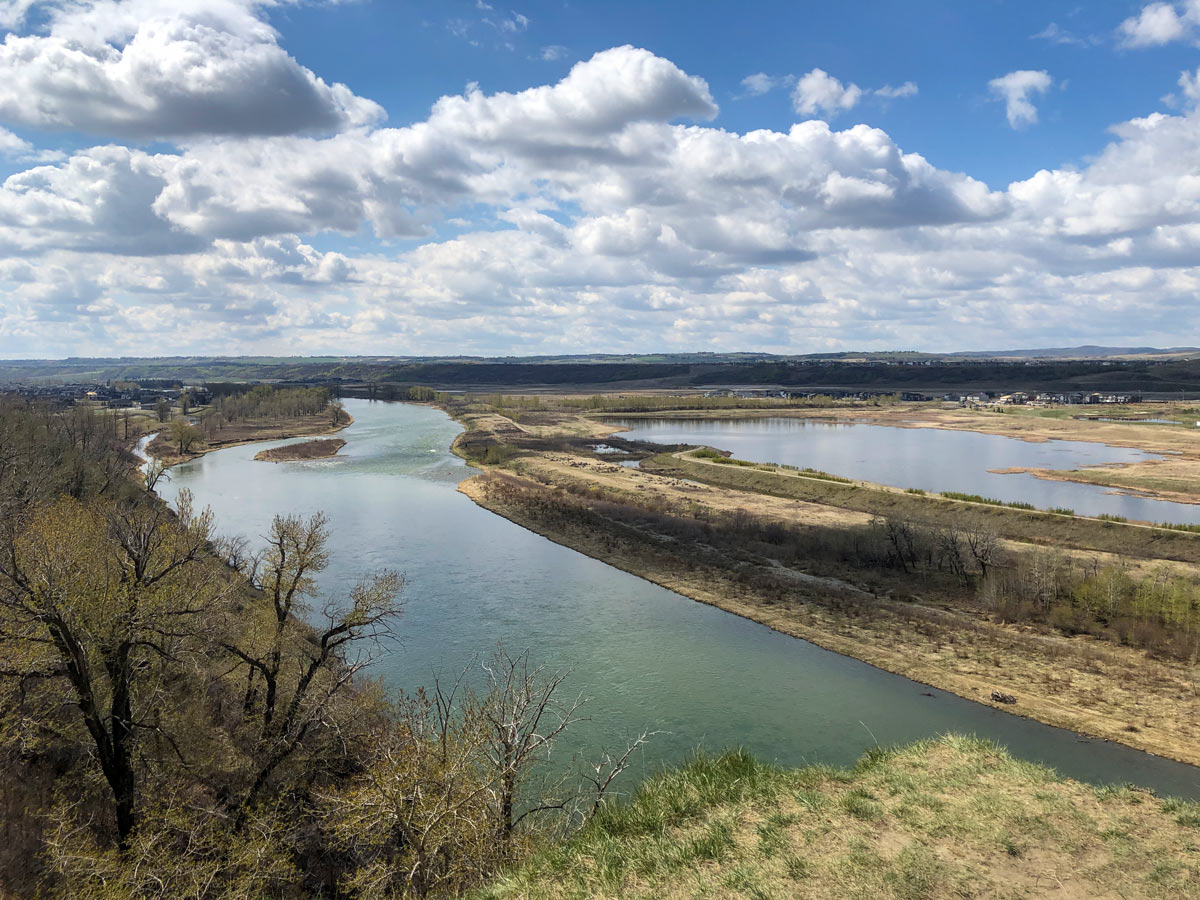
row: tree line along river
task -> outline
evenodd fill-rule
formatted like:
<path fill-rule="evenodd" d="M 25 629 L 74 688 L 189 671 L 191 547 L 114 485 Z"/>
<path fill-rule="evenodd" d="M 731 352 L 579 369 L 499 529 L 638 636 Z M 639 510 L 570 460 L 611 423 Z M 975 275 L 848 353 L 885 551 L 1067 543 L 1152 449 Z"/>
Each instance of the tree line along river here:
<path fill-rule="evenodd" d="M 349 400 L 346 405 L 356 422 L 340 434 L 348 443 L 338 458 L 275 465 L 253 461 L 255 453 L 287 441 L 231 447 L 175 467 L 158 490 L 171 501 L 185 487 L 214 511 L 219 532 L 244 535 L 260 546 L 273 514 L 326 512 L 331 526 L 332 563 L 319 580 L 324 591 L 341 591 L 362 574 L 384 567 L 404 573 L 406 611 L 397 629 L 400 637 L 374 669 L 390 687 L 410 691 L 439 674 L 449 677 L 502 644 L 511 652 L 526 651 L 550 669 L 572 669 L 566 689 L 587 697 L 586 718 L 567 734 L 557 752 L 564 761 L 577 751 L 588 757 L 604 747 L 620 747 L 645 729 L 655 733 L 631 772 L 679 762 L 697 748 L 745 747 L 760 757 L 787 765 L 814 763 L 848 764 L 877 743 L 887 746 L 951 731 L 993 738 L 1019 757 L 1039 761 L 1080 780 L 1140 784 L 1171 795 L 1200 799 L 1200 769 L 1064 731 L 938 691 L 696 602 L 553 543 L 477 506 L 455 488 L 474 472 L 447 449 L 461 428 L 438 409 L 404 404 Z"/>

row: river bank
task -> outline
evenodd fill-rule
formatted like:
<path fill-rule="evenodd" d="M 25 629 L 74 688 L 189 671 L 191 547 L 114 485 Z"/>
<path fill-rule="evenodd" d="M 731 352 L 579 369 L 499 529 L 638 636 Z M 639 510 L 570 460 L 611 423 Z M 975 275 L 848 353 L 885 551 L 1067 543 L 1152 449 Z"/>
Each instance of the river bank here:
<path fill-rule="evenodd" d="M 459 489 L 481 506 L 551 540 L 688 597 L 764 624 L 775 630 L 976 702 L 995 706 L 993 692 L 1016 697 L 1016 705 L 1003 705 L 1006 712 L 1200 766 L 1200 699 L 1191 667 L 1151 658 L 1143 652 L 1086 639 L 1058 637 L 945 608 L 892 600 L 847 584 L 838 588 L 810 579 L 799 580 L 776 568 L 723 557 L 719 548 L 701 547 L 689 553 L 682 543 L 645 526 L 638 529 L 596 515 L 579 515 L 585 507 L 569 508 L 570 501 L 532 478 L 512 486 L 482 475 L 463 482 Z"/>
<path fill-rule="evenodd" d="M 578 834 L 507 871 L 470 897 L 480 900 L 584 898 L 791 897 L 947 900 L 964 897 L 1051 897 L 1060 900 L 1118 896 L 1135 900 L 1200 897 L 1200 855 L 1195 842 L 1196 805 L 1160 801 L 1132 789 L 1098 790 L 1019 761 L 984 741 L 949 736 L 893 750 L 875 750 L 844 771 L 815 766 L 791 770 L 763 764 L 740 752 L 701 758 L 647 781 L 628 802 L 609 805 Z"/>
<path fill-rule="evenodd" d="M 1192 405 L 1164 404 L 1163 416 L 1178 416 L 1181 425 L 1146 424 L 1131 418 L 1113 422 L 1105 418 L 1081 419 L 1059 410 L 1043 410 L 1012 407 L 1005 412 L 927 404 L 897 404 L 886 406 L 843 406 L 825 409 L 738 410 L 734 409 L 669 412 L 620 412 L 619 418 L 690 420 L 710 422 L 780 418 L 834 424 L 873 425 L 909 429 L 931 429 L 995 435 L 1035 443 L 1058 441 L 1086 442 L 1141 451 L 1163 457 L 1143 461 L 1066 469 L 1031 466 L 1010 467 L 994 472 L 1025 473 L 1044 480 L 1106 486 L 1128 495 L 1189 504 L 1200 504 L 1200 429 L 1188 424 L 1195 416 Z"/>
<path fill-rule="evenodd" d="M 1189 763 L 1200 764 L 1200 701 L 1194 665 L 1118 644 L 997 621 L 968 593 L 935 579 L 926 584 L 912 577 L 870 578 L 850 565 L 834 571 L 800 572 L 741 548 L 732 551 L 703 537 L 700 523 L 716 516 L 820 528 L 859 529 L 879 513 L 874 500 L 856 510 L 830 504 L 829 490 L 862 496 L 861 487 L 812 478 L 795 478 L 812 496 L 773 496 L 761 486 L 719 484 L 714 477 L 769 477 L 755 468 L 705 464 L 707 473 L 661 467 L 662 455 L 649 465 L 663 474 L 616 465 L 579 443 L 590 428 L 577 420 L 554 442 L 556 422 L 516 423 L 500 415 L 452 411 L 468 429 L 455 442 L 456 451 L 487 471 L 462 483 L 459 489 L 478 504 L 549 539 L 700 602 L 713 605 L 877 667 L 981 703 L 996 705 L 992 695 L 1016 698 L 1004 711 Z M 1147 572 L 1168 555 L 1193 571 L 1198 545 L 1191 534 L 976 504 L 979 516 L 1021 525 L 1010 538 L 1034 555 L 1064 544 L 1100 566 L 1139 546 Z M 937 500 L 891 489 L 887 495 L 894 502 L 929 505 Z M 611 426 L 596 425 L 591 441 L 615 433 Z M 485 450 L 495 462 L 481 462 Z M 623 504 L 636 512 L 620 513 Z"/>
<path fill-rule="evenodd" d="M 325 413 L 311 416 L 301 416 L 242 422 L 229 425 L 222 429 L 215 438 L 203 442 L 184 453 L 178 452 L 178 446 L 171 441 L 166 427 L 162 428 L 145 450 L 152 457 L 161 461 L 164 467 L 169 467 L 198 458 L 213 451 L 249 444 L 302 437 L 313 437 L 337 433 L 353 424 L 355 418 L 344 410 L 339 410 L 337 423 L 331 422 L 331 416 Z"/>

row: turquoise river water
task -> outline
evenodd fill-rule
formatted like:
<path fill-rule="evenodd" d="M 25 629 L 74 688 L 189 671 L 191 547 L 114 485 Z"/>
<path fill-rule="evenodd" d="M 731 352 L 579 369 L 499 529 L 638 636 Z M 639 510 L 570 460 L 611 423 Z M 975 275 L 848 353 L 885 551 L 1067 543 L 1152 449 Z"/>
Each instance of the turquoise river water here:
<path fill-rule="evenodd" d="M 1200 799 L 1200 769 L 1050 727 L 950 695 L 778 633 L 753 622 L 693 601 L 548 541 L 476 506 L 455 487 L 473 472 L 447 450 L 461 428 L 440 411 L 421 406 L 352 400 L 345 404 L 357 421 L 341 433 L 348 445 L 333 459 L 276 464 L 255 462 L 255 452 L 287 441 L 229 448 L 176 467 L 160 490 L 170 499 L 184 487 L 213 509 L 220 531 L 261 541 L 274 514 L 325 511 L 331 524 L 333 561 L 320 580 L 330 592 L 364 574 L 386 566 L 405 573 L 406 612 L 398 630 L 402 638 L 378 664 L 375 673 L 395 688 L 412 689 L 438 674 L 453 674 L 502 643 L 511 651 L 525 651 L 552 669 L 572 669 L 567 688 L 588 698 L 584 720 L 561 743 L 560 757 L 620 746 L 643 729 L 657 732 L 636 762 L 637 771 L 680 761 L 693 749 L 744 746 L 763 758 L 792 766 L 814 762 L 848 764 L 877 742 L 887 745 L 955 731 L 993 738 L 1021 757 L 1046 763 L 1073 777 L 1098 783 L 1137 783 L 1169 794 Z"/>

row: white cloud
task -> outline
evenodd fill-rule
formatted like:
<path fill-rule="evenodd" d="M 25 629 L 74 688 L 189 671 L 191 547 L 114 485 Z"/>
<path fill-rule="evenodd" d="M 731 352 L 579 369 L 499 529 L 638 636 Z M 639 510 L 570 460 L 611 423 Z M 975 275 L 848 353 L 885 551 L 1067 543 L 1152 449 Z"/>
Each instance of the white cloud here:
<path fill-rule="evenodd" d="M 815 68 L 797 80 L 792 97 L 795 110 L 803 115 L 813 115 L 819 112 L 832 115 L 849 110 L 857 104 L 862 95 L 862 91 L 855 83 L 845 84 L 820 68 Z"/>
<path fill-rule="evenodd" d="M 1200 104 L 1200 68 L 1194 72 L 1186 71 L 1182 72 L 1177 82 L 1186 101 L 1192 105 Z"/>
<path fill-rule="evenodd" d="M 21 26 L 25 20 L 28 12 L 39 0 L 0 0 L 0 29 L 7 30 L 12 30 Z"/>
<path fill-rule="evenodd" d="M 989 86 L 992 95 L 1005 102 L 1007 119 L 1010 126 L 1015 129 L 1036 123 L 1038 119 L 1037 110 L 1029 95 L 1044 93 L 1052 86 L 1053 80 L 1046 71 L 1018 70 L 991 80 Z"/>
<path fill-rule="evenodd" d="M 917 95 L 919 91 L 917 84 L 911 81 L 907 81 L 900 85 L 896 86 L 888 85 L 872 90 L 871 93 L 875 96 L 887 99 L 895 99 L 912 97 Z"/>
<path fill-rule="evenodd" d="M 1123 46 L 1136 48 L 1156 46 L 1192 37 L 1195 26 L 1200 22 L 1200 4 L 1193 0 L 1188 0 L 1182 7 L 1166 2 L 1153 2 L 1143 7 L 1137 15 L 1125 19 L 1118 28 L 1118 37 Z"/>
<path fill-rule="evenodd" d="M 1079 36 L 1070 31 L 1063 29 L 1056 23 L 1052 21 L 1041 31 L 1029 37 L 1035 40 L 1044 40 L 1055 45 L 1085 47 L 1094 45 L 1097 39 L 1093 36 L 1085 38 Z"/>
<path fill-rule="evenodd" d="M 32 150 L 32 145 L 7 129 L 0 127 L 0 156 L 7 156 L 22 155 L 26 154 Z"/>
<path fill-rule="evenodd" d="M 168 154 L 107 145 L 79 151 L 60 164 L 30 167 L 0 183 L 0 354 L 19 355 L 142 353 L 151 334 L 158 352 L 488 353 L 757 347 L 781 352 L 855 346 L 979 347 L 1003 333 L 1017 343 L 1052 344 L 1064 332 L 1082 343 L 1169 342 L 1182 321 L 1194 320 L 1200 284 L 1200 113 L 1149 116 L 1118 125 L 1110 145 L 1082 168 L 1042 171 L 999 192 L 901 149 L 884 131 L 862 125 L 837 130 L 818 120 L 740 134 L 698 123 L 717 112 L 706 82 L 646 51 L 626 46 L 595 55 L 554 84 L 487 96 L 477 89 L 436 102 L 428 118 L 405 128 L 357 129 L 322 138 L 290 136 L 201 142 Z M 392 247 L 366 234 L 420 238 L 452 216 L 459 234 Z M 354 235 L 331 252 L 320 233 L 329 229 Z"/>
<path fill-rule="evenodd" d="M 59 129 L 138 140 L 216 135 L 242 135 L 329 132 L 370 123 L 382 117 L 382 109 L 341 84 L 328 84 L 293 59 L 278 45 L 276 32 L 260 17 L 256 0 L 85 0 L 51 8 L 49 26 L 44 34 L 8 34 L 0 48 L 0 119 L 42 129 Z"/>
<path fill-rule="evenodd" d="M 799 113 L 810 116 L 820 114 L 831 117 L 851 109 L 865 97 L 874 97 L 884 101 L 912 97 L 919 93 L 916 82 L 908 81 L 898 85 L 887 85 L 872 89 L 863 89 L 853 83 L 845 84 L 822 69 L 816 68 L 803 76 L 787 75 L 774 76 L 759 72 L 743 78 L 740 84 L 744 92 L 740 98 L 761 96 L 775 89 L 793 87 L 792 98 L 794 109 Z"/>
<path fill-rule="evenodd" d="M 560 45 L 550 45 L 541 48 L 539 55 L 543 61 L 555 61 L 566 58 L 569 52 L 568 48 Z"/>
<path fill-rule="evenodd" d="M 745 92 L 744 96 L 761 96 L 773 90 L 790 86 L 797 80 L 793 75 L 771 76 L 761 72 L 742 78 L 741 85 Z"/>

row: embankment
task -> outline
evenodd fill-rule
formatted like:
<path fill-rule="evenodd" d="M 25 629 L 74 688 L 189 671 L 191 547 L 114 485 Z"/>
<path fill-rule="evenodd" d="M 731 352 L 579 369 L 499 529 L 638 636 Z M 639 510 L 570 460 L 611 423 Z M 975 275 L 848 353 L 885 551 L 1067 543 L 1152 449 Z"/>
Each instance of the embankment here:
<path fill-rule="evenodd" d="M 1083 637 L 1070 638 L 994 622 L 979 614 L 887 598 L 852 585 L 836 586 L 827 580 L 805 578 L 743 550 L 719 546 L 697 523 L 693 539 L 679 525 L 671 532 L 652 514 L 581 496 L 531 478 L 492 473 L 464 481 L 459 489 L 482 506 L 552 540 L 700 602 L 707 603 L 880 668 L 979 702 L 990 703 L 994 691 L 1015 696 L 1017 703 L 1004 709 L 1036 720 L 1194 764 L 1200 764 L 1200 701 L 1190 664 L 1151 657 L 1144 652 Z"/>
<path fill-rule="evenodd" d="M 1200 896 L 1199 808 L 1128 789 L 1098 789 L 1063 779 L 1045 768 L 1014 760 L 992 744 L 950 736 L 894 750 L 873 750 L 849 771 L 817 767 L 788 770 L 760 763 L 740 752 L 698 759 L 646 781 L 627 802 L 610 804 L 566 843 L 547 848 L 471 895 L 476 900 L 595 898 L 803 897 L 832 900 L 854 897 L 936 900 L 965 897 L 1032 897 L 1077 900 L 1090 897 L 1155 898 Z"/>

